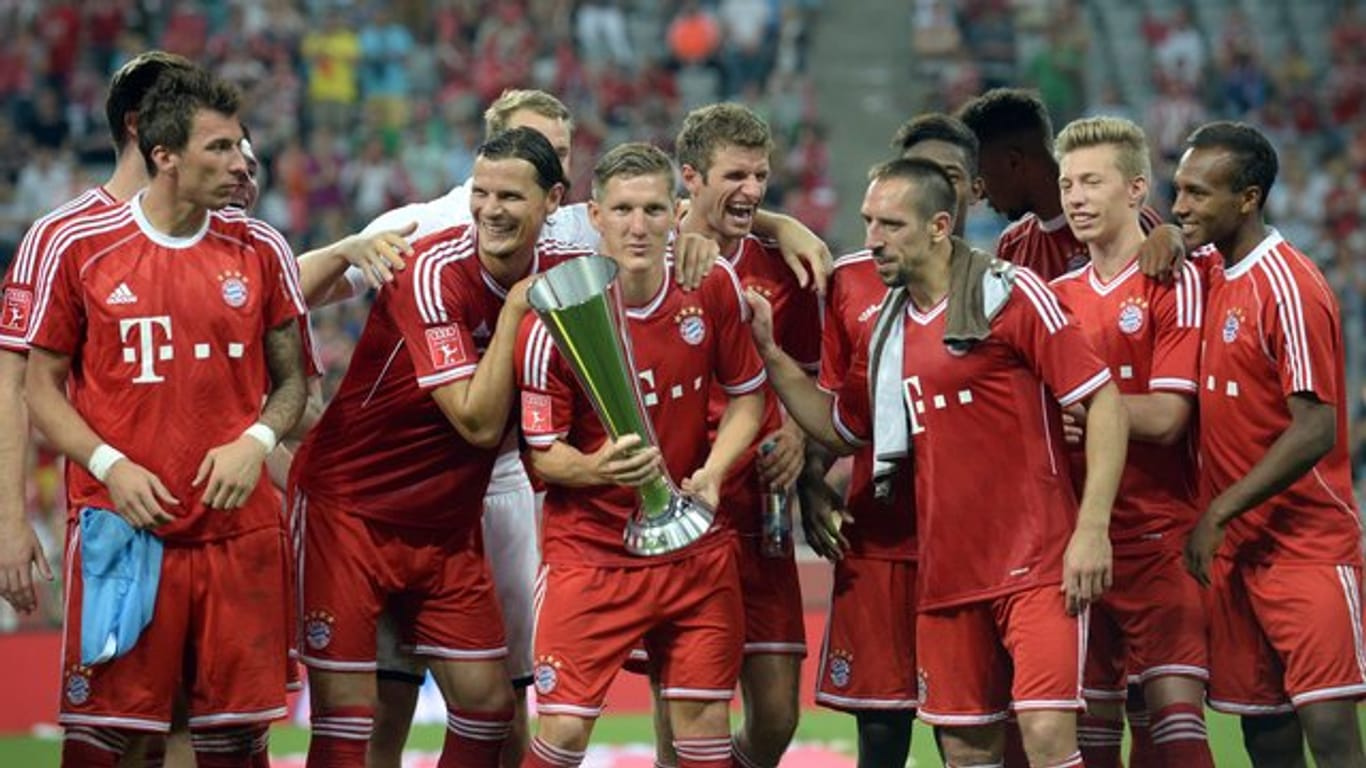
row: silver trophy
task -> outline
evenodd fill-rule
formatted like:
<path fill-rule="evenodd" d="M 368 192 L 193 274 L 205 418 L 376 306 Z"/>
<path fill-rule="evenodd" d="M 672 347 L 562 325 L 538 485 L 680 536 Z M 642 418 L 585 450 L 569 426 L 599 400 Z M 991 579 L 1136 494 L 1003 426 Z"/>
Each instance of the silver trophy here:
<path fill-rule="evenodd" d="M 603 256 L 578 257 L 552 268 L 531 284 L 528 301 L 548 330 L 560 353 L 569 363 L 612 440 L 628 434 L 638 434 L 646 445 L 659 445 L 642 398 L 622 304 L 616 280 L 617 264 Z M 661 476 L 637 489 L 642 501 L 627 523 L 623 541 L 628 553 L 643 556 L 659 555 L 680 549 L 699 539 L 711 526 L 715 511 L 699 499 L 684 494 L 667 475 L 667 469 Z"/>

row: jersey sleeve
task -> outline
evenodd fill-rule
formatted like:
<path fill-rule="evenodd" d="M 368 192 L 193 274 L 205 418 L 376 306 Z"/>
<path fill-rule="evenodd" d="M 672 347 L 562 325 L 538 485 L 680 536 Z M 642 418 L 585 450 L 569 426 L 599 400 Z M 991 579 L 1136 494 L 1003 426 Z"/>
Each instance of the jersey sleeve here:
<path fill-rule="evenodd" d="M 758 354 L 748 327 L 749 315 L 748 305 L 743 296 L 739 280 L 731 265 L 719 259 L 714 271 L 724 276 L 710 281 L 711 308 L 714 314 L 718 343 L 716 348 L 720 353 L 717 357 L 715 374 L 717 382 L 729 396 L 737 396 L 751 393 L 759 389 L 766 380 L 766 373 Z"/>
<path fill-rule="evenodd" d="M 1198 269 L 1187 261 L 1171 287 L 1164 287 L 1156 292 L 1152 314 L 1156 325 L 1150 379 L 1148 385 L 1150 390 L 1194 394 L 1198 392 L 1197 382 L 1201 329 L 1203 324 L 1204 300 L 1203 280 Z"/>
<path fill-rule="evenodd" d="M 817 381 L 822 390 L 833 394 L 838 391 L 848 369 L 851 353 L 851 344 L 842 305 L 846 298 L 843 294 L 843 281 L 839 280 L 839 273 L 837 269 L 831 276 L 825 299 L 824 318 L 821 334 L 820 353 L 820 364 Z"/>
<path fill-rule="evenodd" d="M 29 326 L 25 345 L 37 347 L 68 355 L 75 354 L 85 333 L 86 316 L 77 260 L 71 245 L 39 257 L 56 270 L 50 279 L 44 278 L 46 284 L 33 301 L 33 318 Z M 51 250 L 53 243 L 48 243 L 46 247 Z"/>
<path fill-rule="evenodd" d="M 523 318 L 514 355 L 518 387 L 520 391 L 521 430 L 526 443 L 535 449 L 545 449 L 568 436 L 573 421 L 574 393 L 572 375 L 565 370 L 550 333 L 538 317 L 529 313 Z"/>
<path fill-rule="evenodd" d="M 307 314 L 307 305 L 302 291 L 298 264 L 288 243 L 278 231 L 263 221 L 251 219 L 247 225 L 253 244 L 263 260 L 264 274 L 276 276 L 279 290 L 267 290 L 262 308 L 266 327 L 274 328 L 285 322 L 298 316 Z"/>
<path fill-rule="evenodd" d="M 43 234 L 47 229 L 39 223 L 35 223 L 26 232 L 0 287 L 0 349 L 26 353 L 28 346 L 27 339 L 35 306 L 36 276 L 42 273 L 46 264 L 41 258 L 46 252 Z"/>
<path fill-rule="evenodd" d="M 1000 333 L 1018 352 L 1037 376 L 1045 382 L 1061 405 L 1068 406 L 1084 399 L 1111 380 L 1110 370 L 1095 353 L 1078 324 L 1064 309 L 1050 287 L 1030 269 L 1022 268 L 1016 270 L 1016 280 L 1007 306 L 993 330 L 993 334 Z"/>
<path fill-rule="evenodd" d="M 1268 276 L 1273 300 L 1263 303 L 1262 326 L 1265 330 L 1265 348 L 1271 350 L 1276 362 L 1283 393 L 1287 396 L 1308 393 L 1325 403 L 1338 404 L 1343 394 L 1337 391 L 1336 368 L 1343 355 L 1340 321 L 1336 300 L 1327 286 L 1317 275 L 1307 275 L 1305 270 L 1293 271 L 1284 260 L 1267 258 Z"/>
<path fill-rule="evenodd" d="M 832 401 L 832 418 L 835 429 L 845 441 L 856 446 L 866 444 L 872 437 L 872 417 L 869 396 L 869 368 L 868 333 L 861 333 L 849 339 L 851 343 L 849 364 Z"/>
<path fill-rule="evenodd" d="M 403 337 L 414 366 L 418 386 L 426 391 L 474 376 L 480 358 L 464 312 L 470 302 L 463 300 L 463 289 L 453 263 L 428 269 L 423 254 L 419 253 L 404 276 L 391 285 L 392 300 L 389 306 L 393 321 Z"/>

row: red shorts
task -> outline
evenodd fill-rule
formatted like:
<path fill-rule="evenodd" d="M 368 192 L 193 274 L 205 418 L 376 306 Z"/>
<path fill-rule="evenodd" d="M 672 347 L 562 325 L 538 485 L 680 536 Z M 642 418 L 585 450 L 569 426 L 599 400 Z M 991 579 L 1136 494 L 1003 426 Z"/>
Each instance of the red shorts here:
<path fill-rule="evenodd" d="M 917 622 L 920 719 L 935 726 L 974 726 L 1003 721 L 1009 710 L 1083 710 L 1080 688 L 1081 662 L 1085 651 L 1086 618 L 1067 615 L 1059 585 L 1051 584 L 981 602 L 919 613 Z"/>
<path fill-rule="evenodd" d="M 1211 573 L 1209 704 L 1215 710 L 1244 716 L 1290 711 L 1295 707 L 1330 699 L 1358 699 L 1366 696 L 1366 649 L 1363 645 L 1361 586 L 1363 574 L 1359 565 L 1277 563 L 1269 566 L 1240 563 L 1216 557 Z"/>
<path fill-rule="evenodd" d="M 760 551 L 761 539 L 755 536 L 740 536 L 739 566 L 744 612 L 744 654 L 790 654 L 805 657 L 806 651 L 803 606 L 797 567 L 793 554 L 775 558 L 763 556 Z"/>
<path fill-rule="evenodd" d="M 507 656 L 503 624 L 490 574 L 475 530 L 447 536 L 436 530 L 388 524 L 365 519 L 311 498 L 303 498 L 298 510 L 304 545 L 299 564 L 302 593 L 302 627 L 301 658 L 307 666 L 333 671 L 374 671 L 376 667 L 376 624 L 381 611 L 390 611 L 400 632 L 401 648 L 415 655 L 455 661 L 499 660 Z"/>
<path fill-rule="evenodd" d="M 1208 680 L 1207 622 L 1201 588 L 1185 568 L 1181 552 L 1169 548 L 1138 554 L 1115 554 L 1113 588 L 1091 607 L 1087 657 L 1083 676 L 1086 699 L 1124 701 L 1131 674 L 1140 684 L 1164 675 L 1179 675 Z"/>
<path fill-rule="evenodd" d="M 543 565 L 537 587 L 533 677 L 540 713 L 594 718 L 600 715 L 608 688 L 633 647 L 643 640 L 653 665 L 657 666 L 663 699 L 730 700 L 740 670 L 742 609 L 734 546 L 728 542 L 702 550 L 693 556 L 656 565 L 625 567 L 601 567 L 590 565 Z"/>
<path fill-rule="evenodd" d="M 88 726 L 164 732 L 169 730 L 173 703 L 182 687 L 187 694 L 190 727 L 196 729 L 265 722 L 285 717 L 285 651 L 288 633 L 281 621 L 286 611 L 282 578 L 282 539 L 278 528 L 265 528 L 212 542 L 165 546 L 154 617 L 128 654 L 90 668 L 80 663 L 81 611 L 83 589 L 78 528 L 69 529 L 66 563 L 66 618 L 63 634 L 63 677 L 59 723 L 65 726 Z"/>
<path fill-rule="evenodd" d="M 918 705 L 917 694 L 915 617 L 916 611 L 915 588 L 917 565 L 914 561 L 900 561 L 846 557 L 835 565 L 831 604 L 822 651 L 815 699 L 818 704 L 841 711 L 886 710 L 914 710 Z"/>

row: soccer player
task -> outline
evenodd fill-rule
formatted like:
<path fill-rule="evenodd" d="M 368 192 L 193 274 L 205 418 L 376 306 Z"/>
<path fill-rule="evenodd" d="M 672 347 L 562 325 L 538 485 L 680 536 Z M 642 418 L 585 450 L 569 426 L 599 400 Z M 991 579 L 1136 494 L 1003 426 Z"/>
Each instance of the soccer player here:
<path fill-rule="evenodd" d="M 1213 766 L 1203 716 L 1205 681 L 1208 677 L 1206 623 L 1199 586 L 1184 569 L 1181 549 L 1198 515 L 1192 422 L 1203 311 L 1203 287 L 1199 270 L 1187 261 L 1177 281 L 1164 283 L 1141 273 L 1137 258 L 1144 237 L 1137 217 L 1148 193 L 1149 151 L 1142 129 L 1123 118 L 1099 117 L 1078 120 L 1065 127 L 1056 139 L 1062 205 L 1073 233 L 1087 246 L 1090 263 L 1053 281 L 1053 288 L 1115 376 L 1130 422 L 1130 444 L 1110 527 L 1114 559 L 1114 586 L 1092 607 L 1084 685 L 1088 713 L 1080 721 L 1079 742 L 1088 767 L 1119 767 L 1127 674 L 1138 675 L 1151 716 L 1150 725 L 1158 765 Z M 1085 458 L 1073 451 L 1074 483 L 1085 476 Z M 1085 413 L 1074 412 L 1077 424 L 1084 424 Z"/>
<path fill-rule="evenodd" d="M 1335 295 L 1313 262 L 1264 223 L 1262 210 L 1277 173 L 1277 154 L 1264 136 L 1246 124 L 1220 122 L 1203 125 L 1190 136 L 1174 177 L 1177 196 L 1172 210 L 1191 249 L 1211 243 L 1222 256 L 1223 268 L 1214 270 L 1209 292 L 1199 378 L 1201 483 L 1206 508 L 1185 546 L 1189 569 L 1210 590 L 1210 706 L 1220 711 L 1241 715 L 1245 745 L 1255 765 L 1302 765 L 1302 736 L 1319 766 L 1366 766 L 1355 705 L 1366 693 L 1366 651 L 1362 640 L 1360 527 L 1350 475 L 1341 322 Z"/>
<path fill-rule="evenodd" d="M 768 398 L 758 438 L 727 476 L 719 518 L 740 533 L 740 568 L 745 606 L 745 656 L 740 679 L 745 712 L 743 725 L 735 740 L 736 760 L 742 765 L 766 768 L 777 765 L 795 730 L 799 714 L 800 661 L 806 652 L 801 593 L 793 551 L 764 555 L 761 519 L 765 493 L 791 488 L 804 462 L 804 435 L 794 422 L 783 420 L 776 398 Z M 819 366 L 820 313 L 818 296 L 802 289 L 802 282 L 785 266 L 776 246 L 753 235 L 754 218 L 767 189 L 772 138 L 767 124 L 748 108 L 730 102 L 697 109 L 688 114 L 674 144 L 691 203 L 679 226 L 680 232 L 701 234 L 714 240 L 744 286 L 762 292 L 774 306 L 779 341 L 813 374 Z M 728 401 L 720 388 L 715 388 L 711 417 L 715 426 Z"/>
<path fill-rule="evenodd" d="M 485 506 L 490 510 L 483 520 L 485 542 L 508 634 L 509 673 L 517 692 L 517 716 L 502 761 L 504 768 L 519 766 L 526 740 L 526 687 L 530 684 L 532 613 L 535 573 L 539 564 L 535 510 L 531 487 L 515 445 L 511 445 L 495 466 Z M 382 622 L 379 646 L 379 703 L 370 751 L 370 768 L 398 768 L 424 671 L 420 661 L 396 652 L 388 622 Z M 486 139 L 512 127 L 530 127 L 546 136 L 559 156 L 566 178 L 571 176 L 573 120 L 568 108 L 554 96 L 540 90 L 510 90 L 503 93 L 484 113 Z M 415 238 L 468 220 L 470 179 L 435 200 L 407 205 L 381 215 L 364 230 L 364 234 L 416 224 Z M 823 288 L 830 257 L 823 244 L 794 218 L 761 211 L 755 216 L 759 226 L 772 233 L 784 247 L 784 259 L 805 279 L 808 265 L 819 287 Z M 674 277 L 688 290 L 695 288 L 718 255 L 716 244 L 703 236 L 683 235 L 675 245 Z M 589 221 L 586 204 L 564 205 L 546 220 L 543 235 L 567 243 L 597 244 L 599 236 Z M 358 291 L 340 282 L 332 299 L 341 298 Z M 363 275 L 356 269 L 347 274 L 354 279 Z"/>
<path fill-rule="evenodd" d="M 237 90 L 195 69 L 164 71 L 138 107 L 138 145 L 151 178 L 146 190 L 125 203 L 61 225 L 46 244 L 56 271 L 41 275 L 31 331 L 26 390 L 35 422 L 73 463 L 68 491 L 70 508 L 114 511 L 137 528 L 151 528 L 166 543 L 153 619 L 127 654 L 97 665 L 81 664 L 82 542 L 73 517 L 68 556 L 69 582 L 61 712 L 64 765 L 113 766 L 132 731 L 164 732 L 169 725 L 171 702 L 186 673 L 192 741 L 199 766 L 246 766 L 265 759 L 267 723 L 285 714 L 281 655 L 260 650 L 285 648 L 283 558 L 278 499 L 261 479 L 264 458 L 302 413 L 305 391 L 297 316 L 305 310 L 295 261 L 282 237 L 267 225 L 224 209 L 243 166 Z M 263 406 L 263 382 L 271 385 Z"/>
<path fill-rule="evenodd" d="M 1035 91 L 997 87 L 961 106 L 957 116 L 977 135 L 980 143 L 980 170 L 988 204 L 1012 222 L 999 238 L 995 252 L 999 258 L 1027 267 L 1048 281 L 1082 264 L 1089 255 L 1086 246 L 1074 236 L 1064 217 L 1057 190 L 1058 164 L 1053 152 L 1053 127 L 1046 108 Z M 1160 216 L 1148 207 L 1141 212 L 1144 232 L 1154 231 L 1154 241 L 1142 260 L 1145 272 L 1153 275 L 1166 270 L 1181 256 L 1180 239 L 1173 230 L 1160 227 Z"/>
<path fill-rule="evenodd" d="M 833 499 L 824 478 L 830 454 L 809 457 L 798 486 L 807 541 L 821 555 L 835 562 L 835 574 L 816 694 L 816 703 L 855 715 L 859 734 L 859 761 L 862 766 L 904 765 L 908 756 L 917 694 L 914 632 L 916 552 L 913 509 L 893 509 L 873 498 L 871 446 L 856 451 L 846 500 Z M 871 327 L 887 288 L 880 278 L 871 251 L 863 250 L 837 258 L 827 291 L 821 353 L 820 388 L 832 393 L 839 391 L 855 346 Z M 953 233 L 961 238 L 966 212 L 979 193 L 976 136 L 955 118 L 941 114 L 924 114 L 900 127 L 891 145 L 905 157 L 916 157 L 939 163 L 953 183 L 957 199 Z M 908 492 L 899 498 L 908 504 L 913 500 Z M 811 440 L 809 455 L 821 445 Z"/>
<path fill-rule="evenodd" d="M 506 675 L 504 631 L 480 537 L 481 503 L 503 440 L 515 391 L 511 356 L 518 322 L 527 309 L 524 278 L 564 258 L 587 253 L 538 239 L 545 219 L 557 209 L 567 181 L 550 141 L 533 129 L 519 128 L 498 135 L 484 143 L 475 162 L 471 203 L 473 223 L 446 229 L 418 241 L 410 264 L 377 298 L 339 391 L 299 451 L 294 467 L 295 508 L 305 540 L 301 561 L 303 660 L 311 671 L 313 736 L 310 766 L 352 765 L 364 761 L 376 696 L 376 622 L 382 610 L 392 610 L 408 650 L 425 658 L 449 706 L 443 765 L 495 766 L 513 718 L 513 692 Z"/>
<path fill-rule="evenodd" d="M 105 109 L 116 158 L 115 170 L 103 185 L 91 188 L 36 221 L 26 233 L 4 279 L 0 304 L 0 595 L 20 613 L 31 613 L 38 603 L 32 572 L 48 580 L 53 579 L 48 561 L 25 513 L 24 473 L 27 465 L 28 435 L 27 412 L 21 395 L 29 347 L 27 340 L 34 308 L 35 291 L 40 271 L 38 260 L 51 233 L 61 224 L 102 207 L 126 201 L 147 184 L 147 169 L 137 149 L 137 112 L 140 101 L 164 70 L 193 68 L 188 60 L 158 50 L 138 55 L 121 67 L 111 78 Z"/>
<path fill-rule="evenodd" d="M 743 626 L 735 533 L 717 524 L 699 540 L 677 552 L 647 558 L 628 554 L 622 543 L 622 528 L 640 501 L 632 487 L 663 473 L 679 481 L 683 490 L 716 507 L 726 474 L 758 434 L 764 373 L 744 326 L 747 315 L 737 275 L 727 262 L 719 262 L 695 291 L 684 292 L 672 281 L 666 251 L 675 220 L 674 169 L 664 152 L 644 144 L 625 144 L 610 151 L 595 167 L 590 216 L 602 239 L 602 250 L 615 261 L 634 361 L 658 447 L 642 448 L 637 434 L 611 440 L 539 318 L 528 318 L 519 337 L 518 374 L 522 392 L 522 430 L 532 449 L 531 466 L 548 484 L 544 510 L 544 548 L 535 641 L 539 726 L 524 766 L 566 768 L 579 765 L 610 683 L 635 645 L 643 641 L 657 670 L 680 768 L 731 766 L 728 706 L 740 667 Z M 709 439 L 708 406 L 714 385 L 726 389 L 731 399 L 713 441 Z"/>
<path fill-rule="evenodd" d="M 820 391 L 773 341 L 767 303 L 753 291 L 746 296 L 757 313 L 751 328 L 774 385 L 788 411 L 813 438 L 844 454 L 872 439 L 878 456 L 892 455 L 899 446 L 913 455 L 921 591 L 916 626 L 920 718 L 940 728 L 946 760 L 953 766 L 991 765 L 1001 761 L 1006 710 L 1017 711 L 1031 765 L 1081 766 L 1075 735 L 1076 712 L 1081 706 L 1078 673 L 1087 605 L 1106 590 L 1111 572 L 1107 523 L 1125 452 L 1125 415 L 1109 373 L 1043 281 L 1026 268 L 1004 273 L 1009 289 L 991 316 L 986 337 L 970 346 L 946 346 L 947 316 L 975 314 L 949 296 L 951 258 L 979 258 L 951 238 L 956 198 L 951 180 L 935 162 L 902 158 L 874 168 L 863 205 L 868 244 L 883 281 L 896 288 L 884 304 L 879 325 L 887 330 L 874 357 L 861 342 L 837 396 Z M 1059 407 L 1081 402 L 1088 406 L 1087 458 L 1090 471 L 1080 505 L 1072 492 L 1063 446 Z M 880 392 L 869 394 L 869 378 L 878 382 Z"/>

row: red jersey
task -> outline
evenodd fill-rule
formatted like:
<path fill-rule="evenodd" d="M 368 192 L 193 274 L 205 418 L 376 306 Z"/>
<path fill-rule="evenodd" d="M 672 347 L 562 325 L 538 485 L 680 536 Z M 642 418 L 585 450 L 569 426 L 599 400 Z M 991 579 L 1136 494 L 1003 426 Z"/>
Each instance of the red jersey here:
<path fill-rule="evenodd" d="M 1247 474 L 1291 423 L 1287 397 L 1302 392 L 1337 408 L 1337 441 L 1329 453 L 1289 488 L 1229 523 L 1223 552 L 1246 561 L 1263 562 L 1282 560 L 1329 563 L 1359 563 L 1359 520 L 1355 506 L 1348 457 L 1343 345 L 1339 310 L 1333 292 L 1312 262 L 1273 231 L 1240 263 L 1213 272 L 1202 344 L 1199 401 L 1201 415 L 1200 446 L 1202 489 L 1206 503 Z"/>
<path fill-rule="evenodd" d="M 827 392 L 838 393 L 847 374 L 856 346 L 865 345 L 878 316 L 878 309 L 887 291 L 877 272 L 871 252 L 865 250 L 843 256 L 836 260 L 827 288 L 818 385 Z M 897 489 L 895 506 L 875 500 L 872 479 L 873 449 L 865 445 L 854 454 L 852 472 L 846 496 L 846 506 L 855 522 L 842 530 L 849 543 L 851 556 L 896 560 L 913 560 L 917 557 L 915 537 L 915 511 L 904 502 L 913 498 L 913 491 Z M 912 473 L 903 472 L 908 481 Z"/>
<path fill-rule="evenodd" d="M 478 525 L 485 493 L 499 448 L 478 448 L 463 440 L 431 395 L 433 389 L 473 376 L 506 299 L 506 291 L 485 271 L 477 252 L 476 229 L 466 224 L 431 234 L 415 243 L 407 269 L 395 272 L 395 281 L 378 294 L 338 391 L 315 427 L 309 432 L 295 460 L 295 482 L 310 496 L 330 500 L 361 517 L 404 526 L 435 528 Z M 537 244 L 531 269 L 534 273 L 585 252 L 545 239 Z"/>
<path fill-rule="evenodd" d="M 1172 284 L 1163 284 L 1142 274 L 1136 259 L 1109 282 L 1104 282 L 1090 264 L 1053 281 L 1053 290 L 1076 319 L 1095 352 L 1108 364 L 1121 393 L 1127 395 L 1170 392 L 1196 398 L 1204 287 L 1199 269 L 1188 261 Z M 1182 547 L 1186 534 L 1198 518 L 1196 469 L 1194 447 L 1195 424 L 1193 415 L 1186 439 L 1173 447 L 1132 439 L 1128 445 L 1126 463 L 1112 513 L 1109 533 L 1117 552 L 1148 546 Z M 1077 445 L 1071 452 L 1074 486 L 1079 494 L 1085 471 L 1085 452 Z"/>
<path fill-rule="evenodd" d="M 999 258 L 1030 269 L 1047 280 L 1052 280 L 1089 261 L 1089 252 L 1086 245 L 1075 237 L 1067 223 L 1065 213 L 1044 222 L 1035 213 L 1028 213 L 1007 227 L 999 237 L 995 252 Z M 1141 227 L 1146 234 L 1162 223 L 1160 215 L 1150 207 L 1144 207 L 1139 214 Z"/>
<path fill-rule="evenodd" d="M 87 214 L 116 202 L 103 187 L 93 187 L 37 220 L 26 232 L 4 278 L 0 291 L 0 349 L 26 354 L 29 347 L 27 337 L 32 328 L 31 321 L 39 276 L 56 267 L 49 261 L 42 261 L 40 257 L 51 252 L 44 248 L 50 234 L 67 221 Z"/>
<path fill-rule="evenodd" d="M 947 299 L 924 314 L 909 305 L 904 323 L 903 384 L 914 454 L 921 611 L 972 603 L 1060 581 L 1063 554 L 1074 527 L 1077 510 L 1062 434 L 1060 408 L 1085 398 L 1110 380 L 1110 372 L 1091 350 L 1082 330 L 1065 312 L 1047 285 L 1031 271 L 1020 269 L 1007 303 L 992 322 L 990 336 L 962 355 L 953 354 L 944 343 Z M 868 399 L 868 350 L 859 348 L 834 405 L 834 421 L 844 438 L 857 445 L 872 437 L 872 419 Z"/>
<path fill-rule="evenodd" d="M 142 214 L 141 197 L 68 222 L 53 232 L 40 259 L 56 266 L 52 274 L 40 278 L 31 345 L 74 357 L 67 389 L 72 404 L 101 438 L 159 477 L 179 503 L 166 509 L 178 519 L 156 531 L 168 541 L 204 541 L 280 524 L 278 496 L 268 482 L 259 482 L 244 507 L 232 511 L 210 510 L 203 505 L 204 489 L 190 486 L 207 450 L 234 441 L 259 417 L 268 374 L 262 340 L 267 331 L 306 312 L 295 260 L 284 238 L 268 225 L 233 211 L 209 212 L 202 228 L 190 237 L 171 237 L 154 229 Z M 74 462 L 70 464 L 68 496 L 72 512 L 85 505 L 113 509 L 106 487 Z"/>
<path fill-rule="evenodd" d="M 805 369 L 814 374 L 820 366 L 821 323 L 819 298 L 815 292 L 802 288 L 776 246 L 750 234 L 742 240 L 734 255 L 728 259 L 744 289 L 753 288 L 767 299 L 772 307 L 773 329 L 775 341 Z M 732 525 L 743 534 L 758 535 L 761 527 L 760 510 L 734 508 L 726 503 L 727 498 L 753 498 L 753 494 L 742 491 L 760 487 L 755 463 L 758 446 L 765 437 L 781 427 L 783 420 L 780 399 L 766 385 L 764 415 L 756 441 L 733 466 L 727 477 L 718 518 L 728 525 Z M 728 399 L 727 392 L 714 387 L 710 403 L 710 433 L 713 438 Z"/>
<path fill-rule="evenodd" d="M 659 293 L 645 306 L 627 309 L 627 326 L 642 395 L 670 477 L 678 484 L 704 464 L 712 443 L 708 432 L 707 401 L 716 387 L 735 397 L 759 391 L 767 379 L 746 325 L 748 312 L 736 273 L 721 260 L 694 292 L 683 292 L 674 282 L 671 263 Z M 560 439 L 584 454 L 594 452 L 608 439 L 600 420 L 539 318 L 528 316 L 519 334 L 517 352 L 523 434 L 532 449 L 546 449 Z M 640 503 L 634 489 L 615 486 L 570 487 L 548 484 L 544 505 L 543 554 L 544 562 L 621 566 L 640 565 L 645 560 L 627 553 L 622 542 L 625 523 Z M 702 541 L 662 558 L 691 556 L 698 548 L 726 541 L 722 527 L 715 524 Z"/>

